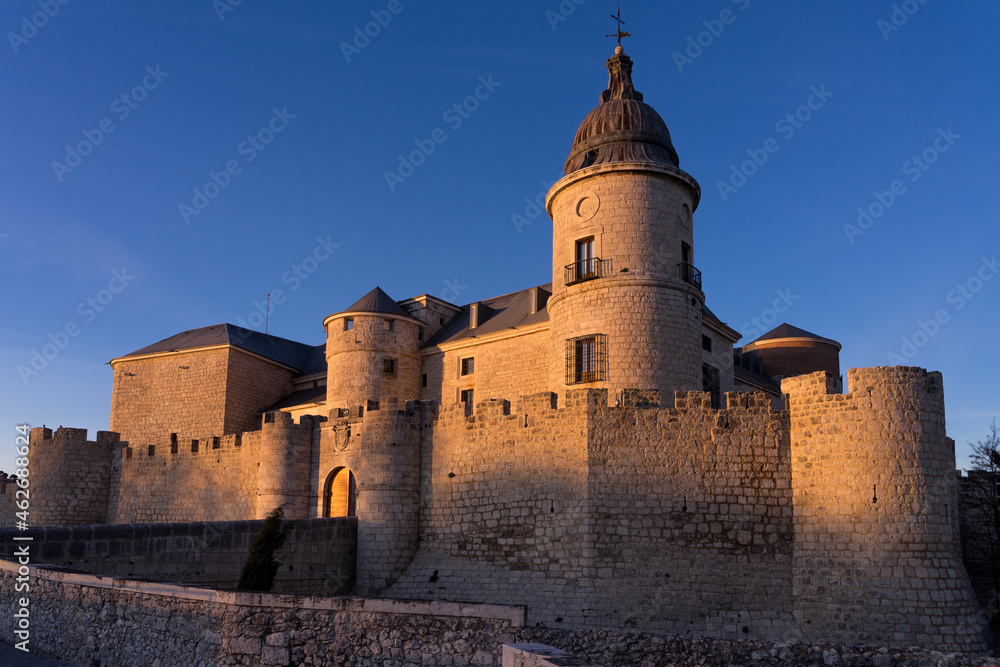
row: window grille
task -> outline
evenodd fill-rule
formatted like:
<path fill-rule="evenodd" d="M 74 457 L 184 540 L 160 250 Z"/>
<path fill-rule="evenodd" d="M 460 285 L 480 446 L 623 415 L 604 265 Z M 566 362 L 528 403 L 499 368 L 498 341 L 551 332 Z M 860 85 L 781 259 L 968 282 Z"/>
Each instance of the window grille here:
<path fill-rule="evenodd" d="M 568 339 L 566 350 L 566 382 L 569 385 L 607 380 L 607 336 L 602 333 Z"/>
<path fill-rule="evenodd" d="M 474 358 L 465 358 L 461 360 L 461 374 L 462 376 L 474 374 Z"/>

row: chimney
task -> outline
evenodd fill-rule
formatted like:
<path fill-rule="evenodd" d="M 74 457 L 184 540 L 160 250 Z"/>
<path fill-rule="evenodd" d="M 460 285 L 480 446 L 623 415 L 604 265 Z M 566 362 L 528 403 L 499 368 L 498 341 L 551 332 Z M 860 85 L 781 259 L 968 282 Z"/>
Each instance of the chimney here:
<path fill-rule="evenodd" d="M 470 315 L 469 328 L 473 329 L 478 327 L 479 319 L 479 301 L 470 305 Z"/>
<path fill-rule="evenodd" d="M 533 315 L 538 312 L 538 287 L 534 287 L 529 290 L 529 314 Z"/>

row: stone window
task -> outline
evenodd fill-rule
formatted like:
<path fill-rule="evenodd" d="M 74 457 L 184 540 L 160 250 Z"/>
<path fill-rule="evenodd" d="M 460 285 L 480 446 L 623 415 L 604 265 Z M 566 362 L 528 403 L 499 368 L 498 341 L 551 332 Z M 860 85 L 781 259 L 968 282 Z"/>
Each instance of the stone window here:
<path fill-rule="evenodd" d="M 395 359 L 389 358 L 385 358 L 383 361 L 383 372 L 387 374 L 396 374 L 396 363 Z"/>
<path fill-rule="evenodd" d="M 702 344 L 703 350 L 710 352 L 712 351 L 712 338 L 706 335 L 702 335 Z"/>
<path fill-rule="evenodd" d="M 354 318 L 345 318 L 344 323 L 344 331 L 354 330 Z"/>
<path fill-rule="evenodd" d="M 384 331 L 389 332 L 394 332 L 394 320 L 390 319 L 384 319 Z"/>
<path fill-rule="evenodd" d="M 719 369 L 707 364 L 703 364 L 703 391 L 711 393 L 712 408 L 716 409 L 721 409 L 721 397 L 720 374 Z"/>
<path fill-rule="evenodd" d="M 422 374 L 422 387 L 427 387 L 428 385 L 428 378 L 427 374 Z"/>
<path fill-rule="evenodd" d="M 466 389 L 460 391 L 460 402 L 464 402 L 467 406 L 471 406 L 473 402 L 474 390 L 472 389 Z"/>
<path fill-rule="evenodd" d="M 607 336 L 602 334 L 595 334 L 568 340 L 566 350 L 566 384 L 574 384 L 594 382 L 607 379 Z"/>
<path fill-rule="evenodd" d="M 461 359 L 460 372 L 462 376 L 470 375 L 474 374 L 474 358 L 470 357 Z"/>

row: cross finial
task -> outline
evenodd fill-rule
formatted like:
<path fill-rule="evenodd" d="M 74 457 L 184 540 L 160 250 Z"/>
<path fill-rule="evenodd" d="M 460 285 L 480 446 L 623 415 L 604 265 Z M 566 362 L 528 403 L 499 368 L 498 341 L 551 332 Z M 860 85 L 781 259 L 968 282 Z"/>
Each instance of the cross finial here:
<path fill-rule="evenodd" d="M 617 22 L 618 26 L 616 33 L 606 35 L 606 37 L 617 37 L 617 41 L 618 49 L 621 50 L 621 39 L 624 37 L 630 37 L 631 34 L 623 31 L 622 26 L 626 24 L 620 17 L 620 3 L 619 1 L 617 15 L 610 15 Z"/>

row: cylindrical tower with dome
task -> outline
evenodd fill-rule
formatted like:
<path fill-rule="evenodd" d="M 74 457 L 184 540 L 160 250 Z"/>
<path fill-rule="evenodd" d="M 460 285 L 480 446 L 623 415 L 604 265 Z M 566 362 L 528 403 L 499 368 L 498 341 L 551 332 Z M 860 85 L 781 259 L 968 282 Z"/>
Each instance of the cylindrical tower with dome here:
<path fill-rule="evenodd" d="M 700 186 L 681 169 L 665 122 L 632 86 L 632 62 L 620 46 L 608 61 L 609 87 L 601 94 L 601 103 L 585 118 L 576 135 L 563 178 L 551 187 L 545 204 L 553 223 L 553 289 L 548 303 L 552 356 L 551 383 L 557 393 L 573 386 L 607 388 L 612 396 L 624 388 L 657 389 L 666 392 L 702 389 L 702 310 L 704 302 L 700 274 L 695 267 L 692 215 L 700 200 Z"/>

